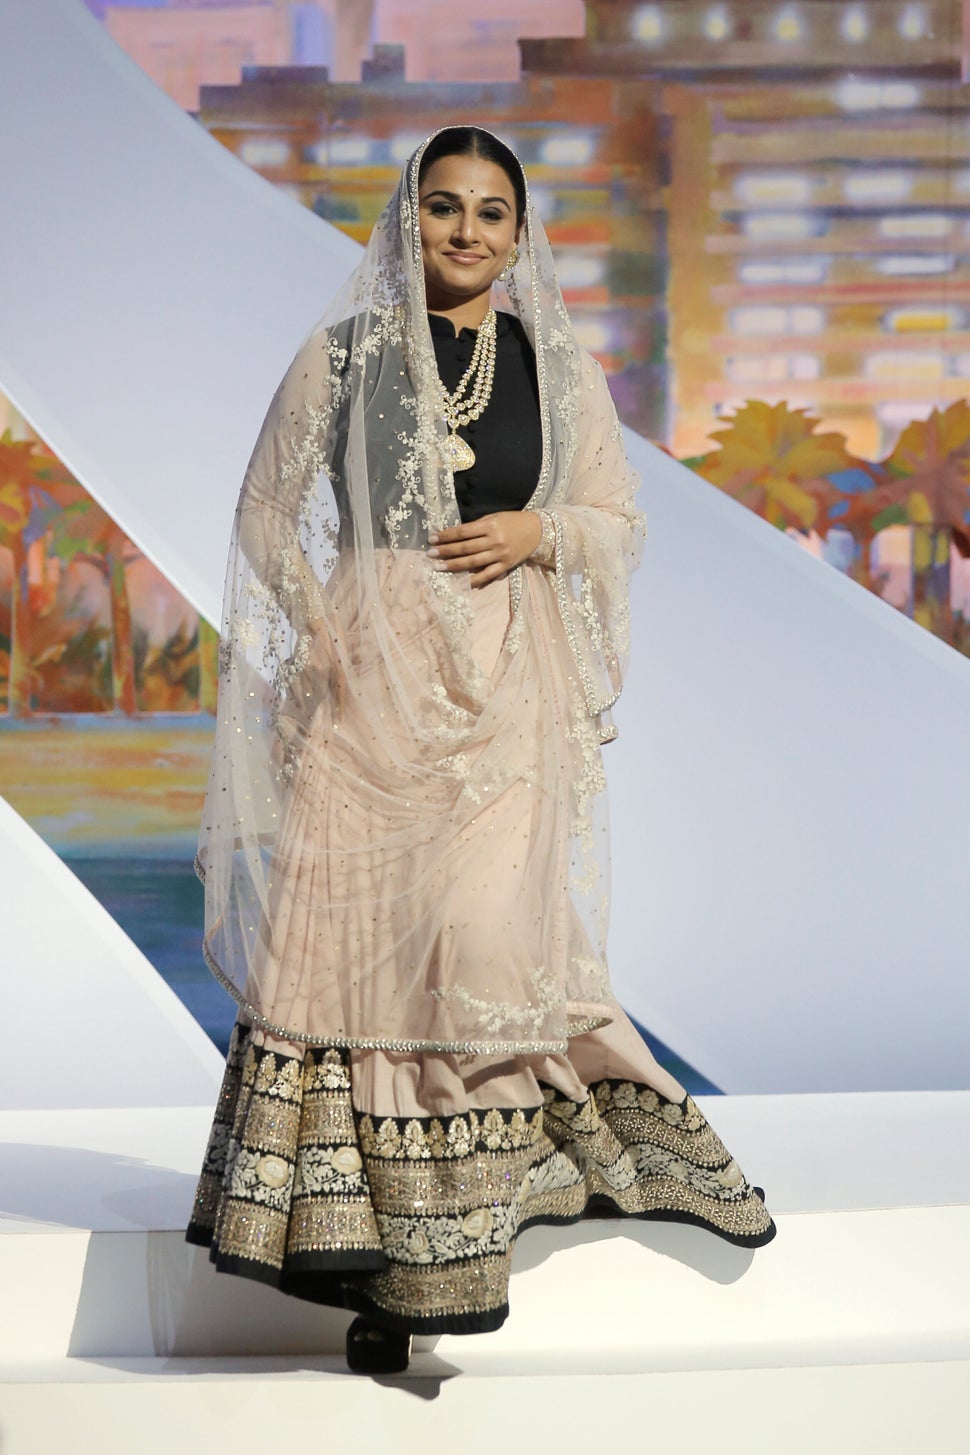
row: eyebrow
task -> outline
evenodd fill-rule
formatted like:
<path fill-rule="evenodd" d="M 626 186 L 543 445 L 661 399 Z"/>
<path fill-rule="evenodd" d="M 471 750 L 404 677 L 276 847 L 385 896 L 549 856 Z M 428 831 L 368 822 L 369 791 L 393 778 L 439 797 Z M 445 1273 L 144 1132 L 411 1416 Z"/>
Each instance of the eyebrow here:
<path fill-rule="evenodd" d="M 459 202 L 462 200 L 460 195 L 443 189 L 435 189 L 427 194 L 420 200 L 425 201 L 432 197 L 442 197 L 450 201 Z M 481 198 L 480 202 L 486 204 L 499 203 L 503 205 L 511 211 L 510 205 L 505 197 L 497 196 Z"/>

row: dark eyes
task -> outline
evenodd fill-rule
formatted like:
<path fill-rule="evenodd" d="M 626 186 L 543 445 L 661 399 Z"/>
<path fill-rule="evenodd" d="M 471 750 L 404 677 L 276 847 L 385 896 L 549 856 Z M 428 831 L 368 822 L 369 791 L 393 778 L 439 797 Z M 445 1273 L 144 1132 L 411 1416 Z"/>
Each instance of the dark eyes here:
<path fill-rule="evenodd" d="M 443 201 L 430 203 L 429 210 L 434 217 L 442 217 L 454 214 L 457 210 L 454 205 Z M 504 214 L 493 208 L 488 208 L 478 213 L 481 219 L 490 223 L 498 223 L 504 221 Z"/>

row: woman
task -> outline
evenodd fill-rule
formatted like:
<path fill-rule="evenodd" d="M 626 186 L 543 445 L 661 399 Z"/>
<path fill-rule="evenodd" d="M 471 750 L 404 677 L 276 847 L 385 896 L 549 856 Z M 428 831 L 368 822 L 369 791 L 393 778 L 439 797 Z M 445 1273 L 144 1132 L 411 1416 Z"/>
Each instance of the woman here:
<path fill-rule="evenodd" d="M 593 1211 L 694 1222 L 743 1247 L 767 1243 L 776 1231 L 764 1205 L 682 1087 L 657 1064 L 611 994 L 605 963 L 608 854 L 601 744 L 615 736 L 609 712 L 619 693 L 628 640 L 628 578 L 638 559 L 644 525 L 603 371 L 575 342 L 520 164 L 492 134 L 463 126 L 437 132 L 411 159 L 355 274 L 302 347 L 276 394 L 248 468 L 236 517 L 226 596 L 217 731 L 198 862 L 206 884 L 206 959 L 241 1007 L 188 1238 L 208 1246 L 217 1268 L 262 1279 L 295 1296 L 358 1311 L 347 1337 L 351 1369 L 388 1372 L 407 1367 L 411 1333 L 489 1331 L 504 1322 L 513 1241 L 529 1223 L 573 1221 Z"/>

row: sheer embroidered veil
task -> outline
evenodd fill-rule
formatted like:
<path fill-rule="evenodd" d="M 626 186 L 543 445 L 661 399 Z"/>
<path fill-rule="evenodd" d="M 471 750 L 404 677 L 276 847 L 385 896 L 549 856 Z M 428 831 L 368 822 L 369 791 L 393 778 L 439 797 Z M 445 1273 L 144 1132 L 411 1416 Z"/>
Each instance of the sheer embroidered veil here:
<path fill-rule="evenodd" d="M 545 232 L 529 201 L 516 262 L 493 302 L 521 319 L 536 352 L 544 457 L 531 506 L 549 511 L 557 531 L 554 568 L 527 562 L 507 577 L 509 622 L 496 666 L 486 672 L 471 649 L 476 601 L 466 573 L 435 572 L 426 554 L 430 532 L 459 522 L 426 311 L 417 206 L 419 170 L 425 143 L 412 157 L 374 230 L 362 261 L 303 343 L 272 401 L 247 469 L 235 516 L 225 595 L 216 735 L 197 862 L 206 888 L 205 958 L 249 1018 L 281 1038 L 325 1044 L 484 1053 L 564 1050 L 571 1035 L 610 1020 L 613 1005 L 605 964 L 608 852 L 600 744 L 614 735 L 609 711 L 619 693 L 629 638 L 628 577 L 639 559 L 644 525 L 602 369 L 577 344 L 562 300 Z"/>

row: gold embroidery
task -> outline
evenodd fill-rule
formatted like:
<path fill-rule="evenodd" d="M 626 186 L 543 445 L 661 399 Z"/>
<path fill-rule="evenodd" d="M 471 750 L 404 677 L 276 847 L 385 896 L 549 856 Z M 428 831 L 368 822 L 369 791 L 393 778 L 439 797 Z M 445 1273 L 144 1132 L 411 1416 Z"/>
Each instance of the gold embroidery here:
<path fill-rule="evenodd" d="M 507 1204 L 513 1199 L 537 1156 L 549 1154 L 549 1146 L 538 1142 L 533 1146 L 509 1152 L 472 1155 L 441 1162 L 432 1161 L 415 1163 L 372 1161 L 368 1162 L 368 1179 L 374 1204 L 385 1216 L 415 1221 L 415 1209 L 421 1209 L 417 1220 L 423 1225 L 427 1217 L 441 1215 L 459 1219 L 477 1206 Z"/>
<path fill-rule="evenodd" d="M 523 1223 L 580 1219 L 598 1200 L 629 1216 L 687 1219 L 750 1247 L 768 1241 L 775 1231 L 770 1215 L 691 1097 L 672 1103 L 651 1088 L 628 1080 L 599 1080 L 580 1103 L 547 1089 L 543 1107 L 475 1110 L 449 1116 L 400 1118 L 353 1114 L 348 1053 L 310 1048 L 301 1062 L 253 1045 L 251 1031 L 236 1028 L 188 1234 L 191 1241 L 208 1244 L 217 1266 L 253 1273 L 299 1295 L 305 1270 L 331 1271 L 332 1286 L 308 1285 L 305 1295 L 384 1313 L 420 1330 L 495 1328 L 505 1319 L 512 1250 Z"/>
<path fill-rule="evenodd" d="M 446 1159 L 467 1157 L 477 1150 L 515 1150 L 533 1143 L 542 1131 L 542 1109 L 527 1112 L 517 1108 L 506 1116 L 496 1108 L 485 1113 L 471 1112 L 445 1118 L 411 1119 L 402 1126 L 398 1119 L 384 1118 L 377 1123 L 368 1113 L 358 1118 L 358 1138 L 365 1156 L 386 1159 Z"/>
<path fill-rule="evenodd" d="M 238 1259 L 272 1268 L 282 1265 L 288 1233 L 289 1217 L 284 1210 L 263 1208 L 254 1209 L 249 1201 L 225 1197 L 221 1204 L 213 1238 L 223 1259 Z"/>
<path fill-rule="evenodd" d="M 443 1267 L 433 1264 L 395 1264 L 370 1278 L 367 1288 L 368 1301 L 377 1308 L 406 1319 L 417 1328 L 433 1326 L 437 1320 L 455 1320 L 470 1315 L 479 1318 L 486 1312 L 504 1314 L 507 1304 L 511 1256 L 482 1256 L 473 1266 Z"/>
<path fill-rule="evenodd" d="M 369 1204 L 354 1205 L 336 1202 L 328 1205 L 312 1202 L 298 1202 L 294 1205 L 287 1232 L 285 1253 L 291 1257 L 312 1252 L 324 1254 L 352 1250 L 372 1251 L 381 1247 L 373 1211 Z"/>

